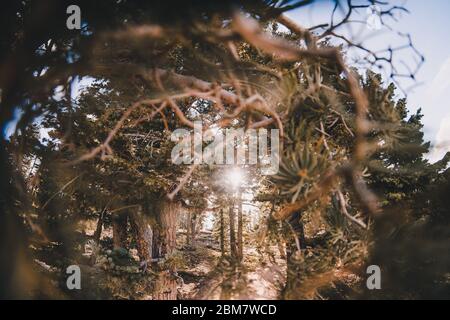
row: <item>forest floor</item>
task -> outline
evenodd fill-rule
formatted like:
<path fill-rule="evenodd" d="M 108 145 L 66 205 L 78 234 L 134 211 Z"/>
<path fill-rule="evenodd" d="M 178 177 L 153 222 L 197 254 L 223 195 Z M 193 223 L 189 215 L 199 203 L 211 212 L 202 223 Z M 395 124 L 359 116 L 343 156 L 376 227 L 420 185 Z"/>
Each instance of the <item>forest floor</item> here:
<path fill-rule="evenodd" d="M 222 257 L 220 247 L 218 242 L 209 231 L 201 231 L 192 245 L 186 245 L 185 234 L 179 232 L 178 237 L 179 242 L 177 253 L 178 299 L 186 300 L 193 299 L 202 299 L 215 300 L 219 299 L 270 300 L 280 299 L 285 282 L 286 268 L 286 260 L 280 257 L 277 247 L 268 247 L 257 251 L 256 245 L 247 243 L 244 247 L 243 260 L 239 266 L 230 263 L 229 257 Z M 92 247 L 86 254 L 86 246 L 79 248 L 81 254 L 77 260 L 68 260 L 57 247 L 47 246 L 35 250 L 36 262 L 40 270 L 50 276 L 53 286 L 57 287 L 60 280 L 57 275 L 65 275 L 64 266 L 75 263 L 82 267 L 82 272 L 89 275 L 86 286 L 90 295 L 77 297 L 76 292 L 60 298 L 106 298 L 129 299 L 151 299 L 151 278 L 140 273 L 128 270 L 136 265 L 137 256 L 131 259 L 132 265 L 127 265 L 121 269 L 111 267 L 107 262 L 99 264 L 98 260 L 108 260 L 104 253 L 112 248 L 112 231 L 110 227 L 103 231 L 102 239 L 95 265 L 92 261 L 93 253 Z M 300 291 L 306 291 L 297 298 L 308 299 L 344 299 L 351 298 L 353 289 L 360 280 L 352 270 L 333 269 L 312 279 L 313 284 L 304 282 Z M 83 238 L 82 242 L 89 243 L 95 229 L 91 227 L 88 233 L 78 235 Z M 130 253 L 136 255 L 136 249 L 131 249 Z"/>
<path fill-rule="evenodd" d="M 183 279 L 183 284 L 180 289 L 180 294 L 182 299 L 251 299 L 255 300 L 272 299 L 278 299 L 284 282 L 285 268 L 285 260 L 272 257 L 270 260 L 265 258 L 253 248 L 244 248 L 244 260 L 241 266 L 233 269 L 227 259 L 221 259 L 220 249 L 213 239 L 210 233 L 206 232 L 201 232 L 195 242 L 195 248 L 183 248 L 183 259 L 186 265 L 177 272 Z"/>
<path fill-rule="evenodd" d="M 278 250 L 275 246 L 266 248 L 260 251 L 256 250 L 254 245 L 244 246 L 244 259 L 240 267 L 232 267 L 227 258 L 221 258 L 221 251 L 219 245 L 210 232 L 201 231 L 195 242 L 195 247 L 180 247 L 183 259 L 183 267 L 178 270 L 178 274 L 183 279 L 183 283 L 179 289 L 179 299 L 215 299 L 234 300 L 240 299 L 247 300 L 275 300 L 281 298 L 281 293 L 285 284 L 286 268 L 286 259 L 280 257 Z M 299 296 L 291 298 L 298 299 L 351 299 L 362 280 L 352 268 L 337 268 L 321 273 L 303 283 Z M 357 264 L 352 266 L 357 269 Z"/>

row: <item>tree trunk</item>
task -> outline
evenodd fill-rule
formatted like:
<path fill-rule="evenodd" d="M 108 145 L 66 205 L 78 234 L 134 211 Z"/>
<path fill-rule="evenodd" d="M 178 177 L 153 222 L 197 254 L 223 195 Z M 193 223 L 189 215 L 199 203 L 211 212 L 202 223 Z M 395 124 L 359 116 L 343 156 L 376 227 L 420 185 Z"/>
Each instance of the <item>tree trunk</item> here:
<path fill-rule="evenodd" d="M 286 259 L 286 253 L 284 244 L 281 238 L 282 237 L 277 237 L 277 243 L 278 249 L 280 256 L 281 259 Z"/>
<path fill-rule="evenodd" d="M 221 256 L 224 257 L 225 253 L 225 239 L 224 220 L 224 210 L 222 209 L 220 209 L 220 240 Z"/>
<path fill-rule="evenodd" d="M 190 246 L 192 243 L 192 224 L 191 222 L 192 218 L 192 214 L 190 209 L 187 210 L 186 219 L 186 244 Z"/>
<path fill-rule="evenodd" d="M 154 300 L 176 300 L 178 295 L 176 278 L 173 276 L 171 271 L 166 270 L 160 272 L 157 277 L 154 288 L 153 287 L 152 298 Z"/>
<path fill-rule="evenodd" d="M 286 244 L 286 255 L 287 267 L 286 284 L 284 289 L 282 295 L 284 299 L 295 299 L 297 289 L 300 284 L 301 275 L 299 271 L 299 265 L 296 261 L 296 257 L 295 254 L 306 248 L 305 243 L 304 231 L 304 227 L 301 218 L 301 214 L 297 212 L 292 214 L 287 222 L 290 227 L 290 231 L 291 236 Z"/>
<path fill-rule="evenodd" d="M 129 215 L 121 213 L 123 214 L 117 214 L 112 216 L 113 236 L 113 245 L 114 249 L 122 248 L 126 248 L 127 246 L 127 224 L 128 216 Z"/>
<path fill-rule="evenodd" d="M 197 214 L 196 212 L 192 213 L 191 209 L 189 210 L 187 221 L 187 231 L 188 229 L 187 236 L 187 241 L 188 245 L 193 246 L 195 246 L 195 240 L 197 233 Z"/>
<path fill-rule="evenodd" d="M 96 228 L 95 232 L 94 233 L 94 239 L 97 243 L 98 244 L 100 240 L 103 227 L 104 219 L 104 218 L 107 213 L 107 207 L 105 206 L 103 210 L 100 213 Z"/>
<path fill-rule="evenodd" d="M 233 261 L 236 261 L 238 253 L 237 252 L 236 240 L 235 229 L 235 216 L 234 207 L 234 203 L 233 201 L 230 205 L 229 209 L 230 237 L 230 251 L 231 257 Z"/>
<path fill-rule="evenodd" d="M 172 202 L 168 200 L 163 199 L 157 208 L 157 218 L 156 220 L 157 224 L 154 229 L 153 236 L 153 258 L 162 258 L 168 255 L 172 254 L 176 247 L 176 230 L 177 216 L 181 208 L 180 204 L 176 202 Z"/>
<path fill-rule="evenodd" d="M 241 194 L 239 191 L 238 198 L 238 204 L 237 202 L 238 208 L 238 226 L 237 235 L 238 255 L 238 261 L 242 263 L 243 257 L 243 220 L 242 203 Z"/>
<path fill-rule="evenodd" d="M 303 223 L 301 220 L 301 215 L 299 212 L 295 212 L 297 213 L 292 214 L 288 221 L 287 221 L 290 226 L 292 233 L 294 241 L 293 240 L 291 247 L 290 245 L 291 250 L 290 252 L 294 251 L 298 251 L 306 248 L 305 244 L 304 227 Z"/>
<path fill-rule="evenodd" d="M 154 229 L 153 236 L 153 250 L 152 254 L 153 258 L 165 258 L 173 253 L 176 248 L 176 236 L 177 216 L 182 206 L 178 203 L 163 199 L 157 207 L 157 224 Z M 177 278 L 173 275 L 177 272 L 174 268 L 169 270 L 164 270 L 159 272 L 155 282 L 153 294 L 153 299 L 158 300 L 176 300 L 178 292 L 177 289 Z"/>
<path fill-rule="evenodd" d="M 153 232 L 151 227 L 145 216 L 141 213 L 137 212 L 133 212 L 130 216 L 130 221 L 131 229 L 135 237 L 138 254 L 141 262 L 149 262 L 152 257 L 152 252 Z"/>

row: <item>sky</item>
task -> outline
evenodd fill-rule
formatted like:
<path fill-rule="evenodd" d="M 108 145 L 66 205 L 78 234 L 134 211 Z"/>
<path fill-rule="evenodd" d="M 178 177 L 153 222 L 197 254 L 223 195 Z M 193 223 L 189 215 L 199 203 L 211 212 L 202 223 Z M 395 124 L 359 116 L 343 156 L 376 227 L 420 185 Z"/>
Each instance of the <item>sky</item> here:
<path fill-rule="evenodd" d="M 433 162 L 442 158 L 446 151 L 450 151 L 450 99 L 445 95 L 450 92 L 450 38 L 449 34 L 450 26 L 450 0 L 432 0 L 428 1 L 416 0 L 402 1 L 390 1 L 390 5 L 402 5 L 409 10 L 409 14 L 398 12 L 396 16 L 398 21 L 387 19 L 393 29 L 410 34 L 414 45 L 425 58 L 425 62 L 417 74 L 415 83 L 410 79 L 401 79 L 400 84 L 404 89 L 411 88 L 407 92 L 408 109 L 414 113 L 418 108 L 422 108 L 425 139 L 432 142 L 433 148 L 427 157 Z M 353 34 L 356 39 L 364 40 L 364 45 L 374 50 L 390 46 L 395 47 L 407 43 L 406 39 L 400 38 L 392 32 L 383 28 L 378 31 L 373 31 L 366 28 L 359 35 L 359 27 L 353 27 L 352 30 L 340 30 L 345 34 Z M 334 1 L 320 0 L 308 7 L 295 10 L 287 14 L 300 24 L 306 27 L 329 21 L 330 15 Z M 398 52 L 397 64 L 405 61 L 410 64 L 414 64 L 414 56 L 410 50 L 403 50 Z M 368 15 L 366 10 L 361 10 L 358 15 L 358 20 L 367 20 Z M 399 97 L 403 96 L 400 91 Z"/>

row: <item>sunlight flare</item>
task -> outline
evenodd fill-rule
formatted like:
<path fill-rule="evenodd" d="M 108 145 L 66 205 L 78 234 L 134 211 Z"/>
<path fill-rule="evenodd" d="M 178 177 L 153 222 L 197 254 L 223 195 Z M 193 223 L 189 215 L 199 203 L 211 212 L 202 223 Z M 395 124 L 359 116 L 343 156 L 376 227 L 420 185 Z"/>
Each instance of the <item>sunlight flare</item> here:
<path fill-rule="evenodd" d="M 233 168 L 227 171 L 226 174 L 226 181 L 231 187 L 234 190 L 238 188 L 244 183 L 245 179 L 244 173 L 242 169 L 238 167 L 233 167 Z"/>

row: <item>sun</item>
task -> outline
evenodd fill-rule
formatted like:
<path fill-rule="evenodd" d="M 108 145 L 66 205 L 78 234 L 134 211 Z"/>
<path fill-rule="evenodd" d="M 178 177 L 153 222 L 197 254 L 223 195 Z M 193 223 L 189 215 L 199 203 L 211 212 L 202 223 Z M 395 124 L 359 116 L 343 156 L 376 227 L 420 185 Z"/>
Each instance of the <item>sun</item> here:
<path fill-rule="evenodd" d="M 233 167 L 226 172 L 225 179 L 228 184 L 233 188 L 231 189 L 236 189 L 240 187 L 244 182 L 245 180 L 244 173 L 242 169 L 238 167 Z"/>

